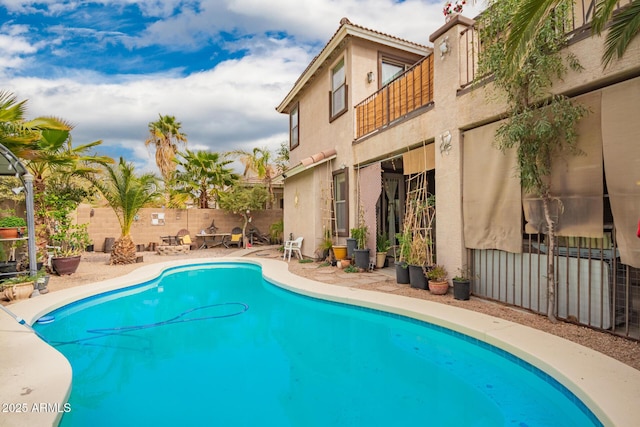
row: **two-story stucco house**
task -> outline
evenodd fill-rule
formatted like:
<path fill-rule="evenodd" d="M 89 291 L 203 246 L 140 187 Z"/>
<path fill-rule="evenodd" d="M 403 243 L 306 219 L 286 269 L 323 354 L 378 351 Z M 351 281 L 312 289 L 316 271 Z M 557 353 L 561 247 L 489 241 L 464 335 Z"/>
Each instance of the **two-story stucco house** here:
<path fill-rule="evenodd" d="M 470 266 L 474 274 L 473 293 L 544 313 L 546 300 L 543 267 L 547 255 L 539 211 L 539 201 L 524 195 L 515 171 L 515 154 L 498 152 L 491 144 L 506 106 L 488 98 L 492 83 L 473 88 L 478 44 L 473 20 L 458 15 L 430 36 L 431 48 L 353 24 L 344 18 L 335 34 L 298 79 L 276 110 L 288 116 L 290 125 L 290 168 L 285 172 L 284 213 L 285 235 L 304 236 L 303 255 L 312 256 L 328 231 L 340 245 L 360 220 L 366 223 L 370 231 L 368 247 L 375 248 L 376 233 L 385 234 L 393 240 L 403 227 L 405 200 L 416 174 L 426 175 L 428 193 L 435 194 L 436 206 L 435 248 L 437 263 L 445 265 L 451 276 L 462 266 Z M 586 155 L 560 159 L 554 165 L 554 191 L 558 196 L 558 232 L 562 246 L 558 251 L 558 315 L 591 326 L 639 338 L 640 330 L 640 240 L 634 235 L 640 212 L 640 37 L 633 41 L 624 57 L 603 70 L 600 60 L 604 39 L 591 36 L 586 19 L 577 7 L 573 40 L 568 47 L 585 68 L 554 84 L 553 90 L 587 106 L 590 113 L 579 125 L 579 146 Z"/>

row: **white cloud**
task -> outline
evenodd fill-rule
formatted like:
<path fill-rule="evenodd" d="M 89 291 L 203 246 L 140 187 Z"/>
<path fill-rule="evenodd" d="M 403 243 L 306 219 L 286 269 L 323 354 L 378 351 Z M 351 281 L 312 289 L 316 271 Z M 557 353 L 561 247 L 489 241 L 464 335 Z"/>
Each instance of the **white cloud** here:
<path fill-rule="evenodd" d="M 300 74 L 338 28 L 341 17 L 348 17 L 354 24 L 427 45 L 429 35 L 443 24 L 442 3 L 408 0 L 401 3 L 385 0 L 274 0 L 267 2 L 262 0 L 148 1 L 118 0 L 101 2 L 107 6 L 117 8 L 135 4 L 148 16 L 161 17 L 140 33 L 107 33 L 88 28 L 85 33 L 93 40 L 127 40 L 128 47 L 161 45 L 170 50 L 212 47 L 209 54 L 214 55 L 213 40 L 238 58 L 220 62 L 215 67 L 186 76 L 180 65 L 148 75 L 123 74 L 107 75 L 99 71 L 75 68 L 71 57 L 44 78 L 12 76 L 5 70 L 24 67 L 26 62 L 38 60 L 36 54 L 45 42 L 56 48 L 55 53 L 64 59 L 68 53 L 61 37 L 72 34 L 61 27 L 56 37 L 36 42 L 31 41 L 28 27 L 6 24 L 0 28 L 0 76 L 6 73 L 2 89 L 14 92 L 19 99 L 29 99 L 27 116 L 56 115 L 77 124 L 72 136 L 77 144 L 101 139 L 108 153 L 126 153 L 127 159 L 146 171 L 155 170 L 154 154 L 144 146 L 149 122 L 157 120 L 159 114 L 174 115 L 182 124 L 182 129 L 188 136 L 190 149 L 207 149 L 220 152 L 239 148 L 268 147 L 274 149 L 289 138 L 287 117 L 276 112 L 275 108 L 288 92 Z M 26 10 L 37 3 L 0 0 L 10 10 Z M 136 61 L 147 61 L 146 57 L 133 55 L 123 59 L 133 69 Z M 222 42 L 220 31 L 225 31 L 235 36 Z M 63 8 L 73 3 L 52 1 L 48 3 Z M 474 16 L 473 8 L 465 8 L 465 16 Z M 38 1 L 39 8 L 48 1 Z"/>

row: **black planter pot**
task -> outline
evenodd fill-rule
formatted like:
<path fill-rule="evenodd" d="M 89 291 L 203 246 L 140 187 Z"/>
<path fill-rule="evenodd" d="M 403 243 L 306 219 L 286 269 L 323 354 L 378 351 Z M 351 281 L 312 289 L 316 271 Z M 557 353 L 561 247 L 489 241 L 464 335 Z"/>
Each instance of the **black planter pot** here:
<path fill-rule="evenodd" d="M 399 262 L 395 264 L 396 274 L 396 280 L 398 284 L 409 284 L 410 282 L 409 272 L 408 265 L 407 263 L 403 261 L 404 262 Z"/>
<path fill-rule="evenodd" d="M 346 239 L 347 253 L 347 257 L 352 258 L 353 258 L 353 253 L 357 245 L 357 240 L 353 238 L 348 238 Z"/>
<path fill-rule="evenodd" d="M 369 266 L 369 249 L 354 249 L 354 258 L 355 266 L 359 268 L 361 268 L 365 270 L 368 270 Z"/>
<path fill-rule="evenodd" d="M 409 271 L 410 285 L 413 288 L 423 289 L 427 289 L 428 284 L 427 279 L 424 273 L 422 266 L 414 265 L 409 265 L 408 268 Z"/>
<path fill-rule="evenodd" d="M 454 299 L 459 300 L 470 300 L 470 280 L 462 280 L 464 281 L 453 280 L 453 289 Z"/>
<path fill-rule="evenodd" d="M 0 262 L 0 273 L 13 273 L 17 271 L 17 262 L 13 261 L 8 261 L 4 262 Z"/>
<path fill-rule="evenodd" d="M 80 254 L 76 256 L 66 257 L 53 257 L 51 261 L 53 269 L 58 275 L 69 275 L 75 273 L 79 265 L 81 258 Z"/>

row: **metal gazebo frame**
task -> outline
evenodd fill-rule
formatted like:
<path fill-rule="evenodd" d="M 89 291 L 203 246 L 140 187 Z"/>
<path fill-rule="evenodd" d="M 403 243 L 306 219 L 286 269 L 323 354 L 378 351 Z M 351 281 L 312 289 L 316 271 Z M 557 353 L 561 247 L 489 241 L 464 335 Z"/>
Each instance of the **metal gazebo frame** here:
<path fill-rule="evenodd" d="M 37 271 L 34 211 L 34 194 L 33 183 L 34 177 L 29 173 L 24 165 L 12 152 L 7 149 L 4 145 L 0 144 L 0 176 L 14 176 L 20 180 L 24 188 L 26 207 L 27 236 L 29 263 L 29 275 L 35 275 Z"/>

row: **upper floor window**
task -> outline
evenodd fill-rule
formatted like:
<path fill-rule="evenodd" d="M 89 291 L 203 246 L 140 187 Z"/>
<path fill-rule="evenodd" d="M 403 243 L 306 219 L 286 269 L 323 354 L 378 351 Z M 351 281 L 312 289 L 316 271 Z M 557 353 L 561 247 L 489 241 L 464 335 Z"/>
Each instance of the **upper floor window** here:
<path fill-rule="evenodd" d="M 290 149 L 296 148 L 299 144 L 299 105 L 296 105 L 290 112 Z"/>
<path fill-rule="evenodd" d="M 396 58 L 382 57 L 381 62 L 381 80 L 381 86 L 385 85 L 396 78 L 410 68 L 413 64 Z"/>
<path fill-rule="evenodd" d="M 338 63 L 332 70 L 332 82 L 330 114 L 330 118 L 332 119 L 347 110 L 347 90 L 344 58 L 338 62 Z"/>

